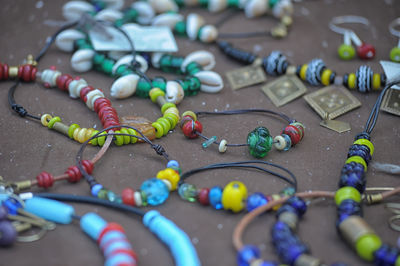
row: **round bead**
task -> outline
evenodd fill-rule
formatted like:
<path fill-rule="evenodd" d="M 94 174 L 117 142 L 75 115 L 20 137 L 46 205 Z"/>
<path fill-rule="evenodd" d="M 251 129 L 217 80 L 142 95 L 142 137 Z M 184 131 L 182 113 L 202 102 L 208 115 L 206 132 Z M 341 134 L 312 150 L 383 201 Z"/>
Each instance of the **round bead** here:
<path fill-rule="evenodd" d="M 264 194 L 258 192 L 250 195 L 247 199 L 247 203 L 246 208 L 248 212 L 250 212 L 255 209 L 268 203 L 268 201 Z"/>
<path fill-rule="evenodd" d="M 247 143 L 249 146 L 249 151 L 251 155 L 257 158 L 261 158 L 265 157 L 270 150 L 272 146 L 273 140 L 270 134 L 268 129 L 264 127 L 258 127 L 248 134 L 247 139 Z"/>
<path fill-rule="evenodd" d="M 363 138 L 360 138 L 353 142 L 353 144 L 364 145 L 368 147 L 370 151 L 370 155 L 372 156 L 374 151 L 374 147 L 372 143 L 368 140 Z"/>
<path fill-rule="evenodd" d="M 103 187 L 101 184 L 95 184 L 91 189 L 91 194 L 95 197 L 97 197 L 100 191 L 101 189 L 102 191 Z"/>
<path fill-rule="evenodd" d="M 0 222 L 0 246 L 8 246 L 12 245 L 15 241 L 17 236 L 17 233 L 15 229 L 9 221 L 5 220 L 1 221 Z"/>
<path fill-rule="evenodd" d="M 367 234 L 362 236 L 358 239 L 356 243 L 356 247 L 355 247 L 358 254 L 361 258 L 368 261 L 372 261 L 374 258 L 374 253 L 381 247 L 382 243 L 380 239 L 377 235 L 373 234 Z"/>
<path fill-rule="evenodd" d="M 197 117 L 196 114 L 192 111 L 185 111 L 182 115 L 182 117 L 186 116 L 190 116 L 194 121 L 197 121 Z"/>
<path fill-rule="evenodd" d="M 343 44 L 341 45 L 340 45 L 338 49 L 338 53 L 339 57 L 343 60 L 350 60 L 354 58 L 356 52 L 354 47 L 351 45 Z"/>
<path fill-rule="evenodd" d="M 348 158 L 345 163 L 346 164 L 353 162 L 361 164 L 364 166 L 364 170 L 366 173 L 367 169 L 367 165 L 365 161 L 362 157 L 358 156 L 352 156 Z"/>
<path fill-rule="evenodd" d="M 357 55 L 362 59 L 370 59 L 374 58 L 375 54 L 375 49 L 373 45 L 364 43 L 363 44 L 357 47 Z"/>
<path fill-rule="evenodd" d="M 178 182 L 180 181 L 180 176 L 174 169 L 170 168 L 167 168 L 158 172 L 156 177 L 159 179 L 164 180 L 162 179 L 168 180 L 171 184 L 171 191 L 173 191 L 177 189 Z"/>
<path fill-rule="evenodd" d="M 202 205 L 206 206 L 210 204 L 209 201 L 209 195 L 210 189 L 208 188 L 202 188 L 198 193 L 198 200 Z"/>
<path fill-rule="evenodd" d="M 166 184 L 160 180 L 156 178 L 151 178 L 142 183 L 140 190 L 143 192 L 146 197 L 148 205 L 156 206 L 162 204 L 168 198 L 169 194 L 169 190 Z"/>
<path fill-rule="evenodd" d="M 285 147 L 286 149 L 287 143 L 284 137 L 279 135 L 280 136 L 276 136 L 273 140 L 274 144 L 273 144 L 276 149 L 279 150 L 284 150 Z"/>
<path fill-rule="evenodd" d="M 37 183 L 39 187 L 48 188 L 52 186 L 54 182 L 54 178 L 51 174 L 46 172 L 42 172 L 36 177 L 37 181 Z"/>
<path fill-rule="evenodd" d="M 218 186 L 214 186 L 216 187 L 211 188 L 209 194 L 209 199 L 210 205 L 217 209 L 217 210 L 222 209 L 223 206 L 221 202 L 222 194 L 222 188 Z"/>
<path fill-rule="evenodd" d="M 134 195 L 135 191 L 133 189 L 129 188 L 125 188 L 122 192 L 122 200 L 124 204 L 132 206 L 135 206 L 135 202 Z"/>
<path fill-rule="evenodd" d="M 391 61 L 395 62 L 400 63 L 400 47 L 395 47 L 391 49 L 390 53 L 390 57 Z"/>
<path fill-rule="evenodd" d="M 289 136 L 291 140 L 292 144 L 292 146 L 295 146 L 301 139 L 302 135 L 299 129 L 296 127 L 292 125 L 288 125 L 283 131 L 282 134 L 285 134 Z"/>
<path fill-rule="evenodd" d="M 170 160 L 167 164 L 167 168 L 175 167 L 179 168 L 179 165 L 178 161 L 174 160 Z"/>
<path fill-rule="evenodd" d="M 197 132 L 200 133 L 202 132 L 202 124 L 198 121 L 187 121 L 182 127 L 182 131 L 185 136 L 191 139 L 199 137 L 198 136 Z"/>
<path fill-rule="evenodd" d="M 219 148 L 219 152 L 221 153 L 225 153 L 227 149 L 227 141 L 224 139 L 220 141 Z"/>
<path fill-rule="evenodd" d="M 241 266 L 244 265 L 249 265 L 252 260 L 259 259 L 260 257 L 260 250 L 255 246 L 250 245 L 246 245 L 238 252 L 237 259 L 237 264 Z"/>
<path fill-rule="evenodd" d="M 186 200 L 190 202 L 195 202 L 197 197 L 197 190 L 196 186 L 191 184 L 185 183 L 184 183 L 180 185 L 178 189 L 178 193 L 182 199 Z"/>
<path fill-rule="evenodd" d="M 7 208 L 3 206 L 0 206 L 0 221 L 6 219 L 8 214 Z"/>
<path fill-rule="evenodd" d="M 226 185 L 225 187 L 222 194 L 222 198 L 221 202 L 222 202 L 224 209 L 233 211 L 234 212 L 240 212 L 244 207 L 244 203 L 247 197 L 247 189 L 245 185 L 241 182 L 237 181 L 233 181 Z"/>
<path fill-rule="evenodd" d="M 344 187 L 343 187 L 337 190 L 335 194 L 335 202 L 337 206 L 341 206 L 340 205 L 344 200 L 351 199 L 359 203 L 361 200 L 361 196 L 360 192 L 356 189 L 352 187 L 348 186 Z"/>
<path fill-rule="evenodd" d="M 299 140 L 302 140 L 304 136 L 305 132 L 305 128 L 303 124 L 299 122 L 295 122 L 290 124 L 290 125 L 294 126 L 298 129 L 301 136 L 301 139 Z"/>
<path fill-rule="evenodd" d="M 134 197 L 135 205 L 138 207 L 142 206 L 142 200 L 141 193 L 137 191 L 134 192 Z"/>
<path fill-rule="evenodd" d="M 156 134 L 156 138 L 161 138 L 164 134 L 164 130 L 162 125 L 158 122 L 154 122 L 153 124 L 152 122 L 152 126 L 155 128 Z"/>

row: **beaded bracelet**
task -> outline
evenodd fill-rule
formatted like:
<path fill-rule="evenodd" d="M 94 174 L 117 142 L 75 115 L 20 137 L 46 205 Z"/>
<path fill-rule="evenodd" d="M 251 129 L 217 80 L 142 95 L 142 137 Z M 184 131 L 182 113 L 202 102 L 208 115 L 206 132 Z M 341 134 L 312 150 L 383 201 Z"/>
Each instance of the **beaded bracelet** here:
<path fill-rule="evenodd" d="M 361 65 L 355 73 L 351 73 L 340 76 L 330 69 L 326 67 L 325 63 L 321 59 L 317 58 L 312 60 L 306 64 L 295 66 L 290 64 L 285 56 L 279 51 L 272 51 L 269 56 L 262 58 L 262 65 L 265 72 L 270 75 L 275 76 L 286 74 L 296 74 L 301 80 L 305 81 L 311 85 L 316 86 L 324 85 L 327 86 L 333 84 L 342 85 L 351 90 L 358 90 L 359 92 L 366 93 L 372 90 L 381 90 L 381 87 L 384 87 L 386 83 L 386 75 L 384 74 L 373 73 L 372 69 L 366 65 Z M 228 56 L 233 59 L 245 64 L 251 64 L 258 58 L 255 54 L 232 47 L 229 43 L 220 40 L 218 43 L 220 49 Z"/>
<path fill-rule="evenodd" d="M 213 144 L 219 145 L 219 152 L 224 153 L 228 147 L 248 146 L 251 155 L 257 158 L 262 158 L 266 156 L 271 149 L 272 145 L 278 150 L 282 151 L 287 151 L 301 141 L 304 136 L 304 126 L 299 122 L 286 116 L 285 114 L 263 109 L 243 109 L 241 110 L 233 110 L 217 112 L 210 112 L 200 111 L 196 112 L 188 111 L 183 113 L 180 126 L 184 135 L 190 139 L 201 137 L 206 140 L 202 145 L 204 149 Z M 209 138 L 202 134 L 203 127 L 201 123 L 198 121 L 197 116 L 202 115 L 229 115 L 244 114 L 247 113 L 263 113 L 273 115 L 285 120 L 288 124 L 283 130 L 281 135 L 279 135 L 273 138 L 267 128 L 262 126 L 258 127 L 248 134 L 246 144 L 230 144 L 223 138 L 219 143 L 216 136 Z"/>

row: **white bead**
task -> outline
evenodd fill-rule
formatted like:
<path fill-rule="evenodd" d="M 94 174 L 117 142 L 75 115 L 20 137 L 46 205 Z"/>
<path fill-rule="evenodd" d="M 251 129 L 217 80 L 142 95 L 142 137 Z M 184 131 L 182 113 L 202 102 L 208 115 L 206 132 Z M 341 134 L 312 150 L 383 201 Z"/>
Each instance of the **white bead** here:
<path fill-rule="evenodd" d="M 181 71 L 184 72 L 186 71 L 186 68 L 190 63 L 195 62 L 201 65 L 204 70 L 211 70 L 215 65 L 215 59 L 213 54 L 209 52 L 204 50 L 199 50 L 201 51 L 197 51 L 193 52 L 186 56 L 181 66 Z"/>
<path fill-rule="evenodd" d="M 142 205 L 142 198 L 140 192 L 136 191 L 135 190 L 134 195 L 135 204 L 137 207 L 141 207 Z"/>
<path fill-rule="evenodd" d="M 171 183 L 167 180 L 165 179 L 161 179 L 164 183 L 164 185 L 165 183 L 168 188 L 170 192 L 172 188 L 172 187 Z"/>
<path fill-rule="evenodd" d="M 194 40 L 196 40 L 199 29 L 205 24 L 205 20 L 200 16 L 197 14 L 192 13 L 188 15 L 186 20 L 187 22 L 186 31 L 189 38 L 189 39 Z"/>
<path fill-rule="evenodd" d="M 216 27 L 212 25 L 207 25 L 203 27 L 202 27 L 199 38 L 201 42 L 208 43 L 214 42 L 217 39 L 218 35 L 218 31 Z"/>
<path fill-rule="evenodd" d="M 290 17 L 293 13 L 293 6 L 291 1 L 289 0 L 279 0 L 276 5 L 273 7 L 272 12 L 275 17 L 280 18 L 286 15 Z"/>
<path fill-rule="evenodd" d="M 68 52 L 72 52 L 74 48 L 74 41 L 85 38 L 87 36 L 81 32 L 77 30 L 73 29 L 68 29 L 64 31 L 63 31 L 56 37 L 55 42 L 56 45 L 60 50 Z"/>
<path fill-rule="evenodd" d="M 112 72 L 114 74 L 118 68 L 118 67 L 122 65 L 126 65 L 130 66 L 133 59 L 133 55 L 129 54 L 130 55 L 126 55 L 118 60 L 113 67 Z M 135 60 L 139 63 L 140 67 L 139 70 L 143 73 L 145 73 L 148 69 L 148 64 L 146 60 L 140 55 L 135 55 Z"/>
<path fill-rule="evenodd" d="M 74 80 L 70 82 L 68 88 L 69 92 L 69 96 L 72 98 L 79 98 L 80 96 L 80 92 L 84 87 L 88 86 L 87 82 L 83 79 L 78 79 L 80 80 Z"/>
<path fill-rule="evenodd" d="M 146 24 L 144 25 L 150 24 L 151 21 L 155 15 L 155 12 L 151 5 L 149 3 L 140 1 L 142 2 L 135 2 L 130 6 L 138 12 L 138 16 L 137 21 L 141 24 Z"/>
<path fill-rule="evenodd" d="M 124 0 L 101 0 L 106 4 L 106 8 L 108 9 L 121 10 L 124 5 Z"/>
<path fill-rule="evenodd" d="M 173 30 L 176 24 L 181 21 L 183 20 L 183 16 L 179 14 L 175 13 L 168 13 L 164 14 L 161 14 L 155 17 L 152 21 L 152 25 L 155 26 L 166 26 Z"/>
<path fill-rule="evenodd" d="M 120 19 L 123 17 L 123 13 L 117 10 L 107 8 L 102 10 L 95 15 L 95 19 L 97 20 L 101 20 L 110 22 L 112 23 L 119 19 Z"/>
<path fill-rule="evenodd" d="M 174 81 L 167 81 L 166 86 L 166 93 L 165 97 L 167 101 L 168 102 L 173 103 L 177 105 L 178 104 L 183 100 L 184 96 L 184 91 L 182 87 L 178 82 Z"/>
<path fill-rule="evenodd" d="M 157 52 L 158 53 L 153 53 L 151 57 L 152 65 L 153 66 L 156 68 L 159 68 L 160 66 L 160 64 L 159 63 L 161 58 L 164 54 L 165 53 L 161 53 Z"/>
<path fill-rule="evenodd" d="M 120 99 L 126 98 L 132 95 L 136 92 L 137 84 L 139 80 L 139 76 L 135 74 L 128 74 L 130 75 L 126 75 L 119 78 L 112 84 L 111 89 L 111 96 L 115 98 Z"/>
<path fill-rule="evenodd" d="M 200 71 L 193 75 L 198 78 L 200 79 L 201 85 L 200 90 L 204 92 L 211 93 L 216 93 L 222 90 L 223 88 L 223 81 L 221 77 L 218 73 L 211 71 Z"/>
<path fill-rule="evenodd" d="M 74 53 L 71 59 L 71 66 L 74 71 L 82 73 L 88 71 L 92 68 L 93 64 L 92 60 L 95 54 L 95 51 L 90 49 L 80 49 Z"/>
<path fill-rule="evenodd" d="M 268 11 L 269 7 L 268 6 L 268 1 L 262 0 L 250 0 L 246 3 L 245 8 L 245 15 L 250 18 L 260 16 L 264 14 Z"/>
<path fill-rule="evenodd" d="M 152 6 L 156 13 L 165 13 L 169 11 L 173 11 L 176 12 L 178 11 L 178 7 L 176 3 L 172 0 L 148 0 L 149 4 Z"/>
<path fill-rule="evenodd" d="M 65 4 L 62 9 L 63 16 L 68 20 L 71 21 L 75 21 L 80 19 L 84 13 L 90 12 L 94 12 L 95 10 L 94 6 L 86 2 L 82 1 L 70 1 Z"/>
<path fill-rule="evenodd" d="M 274 141 L 274 147 L 278 150 L 284 150 L 284 147 L 285 149 L 287 143 L 286 142 L 285 138 L 283 136 L 279 135 L 275 137 L 273 143 Z"/>
<path fill-rule="evenodd" d="M 99 98 L 104 96 L 103 92 L 97 89 L 91 91 L 86 95 L 87 99 L 86 104 L 89 109 L 94 110 L 94 101 Z"/>
<path fill-rule="evenodd" d="M 227 0 L 209 0 L 208 6 L 208 10 L 211 12 L 219 12 L 225 10 L 228 5 Z"/>
<path fill-rule="evenodd" d="M 56 85 L 56 81 L 59 76 L 61 76 L 61 72 L 55 70 L 47 69 L 43 71 L 41 75 L 41 79 L 43 83 L 47 84 L 51 87 L 55 87 Z"/>
<path fill-rule="evenodd" d="M 220 141 L 219 150 L 220 153 L 225 153 L 227 149 L 227 141 L 224 139 Z"/>

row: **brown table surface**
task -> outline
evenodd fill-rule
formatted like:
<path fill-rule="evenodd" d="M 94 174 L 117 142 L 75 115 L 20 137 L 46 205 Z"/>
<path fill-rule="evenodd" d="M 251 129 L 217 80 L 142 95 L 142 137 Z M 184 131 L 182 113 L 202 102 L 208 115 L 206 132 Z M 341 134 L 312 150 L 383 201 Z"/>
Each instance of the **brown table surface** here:
<path fill-rule="evenodd" d="M 295 1 L 294 24 L 288 37 L 278 41 L 267 37 L 230 40 L 234 45 L 249 51 L 256 50 L 261 57 L 276 49 L 282 50 L 294 64 L 303 64 L 317 57 L 322 58 L 330 68 L 341 74 L 355 72 L 361 64 L 368 64 L 376 72 L 382 73 L 379 60 L 389 60 L 389 51 L 399 41 L 388 32 L 388 24 L 400 14 L 400 0 L 352 0 L 344 1 L 323 0 L 317 1 Z M 354 135 L 363 130 L 367 117 L 377 97 L 377 93 L 363 94 L 352 91 L 353 95 L 363 103 L 361 107 L 340 117 L 339 120 L 351 123 L 352 131 L 340 134 L 318 126 L 322 119 L 300 98 L 280 108 L 275 107 L 260 89 L 261 85 L 233 91 L 227 82 L 225 72 L 242 66 L 221 53 L 216 46 L 203 44 L 178 37 L 179 55 L 202 49 L 211 51 L 216 57 L 216 70 L 224 79 L 226 87 L 217 95 L 203 93 L 186 99 L 179 105 L 179 110 L 227 110 L 245 108 L 264 108 L 282 112 L 304 123 L 306 130 L 304 140 L 288 152 L 271 151 L 266 160 L 283 165 L 295 173 L 299 182 L 299 190 L 336 190 L 341 168 Z M 75 157 L 80 145 L 30 119 L 21 118 L 10 109 L 7 100 L 8 89 L 14 82 L 2 82 L 0 130 L 1 134 L 0 173 L 6 180 L 17 181 L 34 178 L 43 170 L 58 176 L 75 163 Z M 203 265 L 236 265 L 236 255 L 231 239 L 232 231 L 245 213 L 235 214 L 181 201 L 177 193 L 172 193 L 167 202 L 156 209 L 172 220 L 190 236 Z M 0 23 L 2 30 L 1 61 L 16 66 L 30 53 L 37 54 L 47 37 L 54 33 L 63 18 L 60 12 L 65 1 L 16 1 L 2 1 Z M 0 265 L 101 265 L 104 260 L 98 246 L 79 229 L 78 222 L 71 225 L 61 225 L 35 243 L 15 243 L 13 247 L 0 249 Z M 138 189 L 143 181 L 154 176 L 165 167 L 166 161 L 155 154 L 148 146 L 142 144 L 110 149 L 102 160 L 95 167 L 94 176 L 108 188 L 117 192 L 128 186 Z M 328 264 L 339 261 L 354 265 L 366 265 L 339 237 L 335 229 L 336 209 L 332 200 L 319 200 L 311 204 L 299 227 L 298 234 L 310 247 L 312 254 Z M 69 98 L 67 94 L 56 89 L 47 89 L 37 83 L 20 85 L 15 94 L 16 101 L 33 114 L 48 113 L 59 116 L 67 123 L 77 123 L 84 127 L 101 126 L 96 113 L 89 111 L 81 101 Z M 81 204 L 73 204 L 78 215 L 91 211 L 98 212 L 105 219 L 123 224 L 141 265 L 174 265 L 173 259 L 167 247 L 143 226 L 138 217 L 99 207 Z M 155 141 L 165 147 L 170 156 L 178 160 L 184 171 L 212 163 L 253 159 L 244 148 L 229 148 L 225 154 L 219 154 L 216 148 L 202 149 L 200 140 L 187 140 L 177 128 L 165 138 Z M 376 58 L 368 62 L 357 59 L 346 62 L 339 60 L 336 51 L 342 40 L 341 36 L 329 30 L 328 24 L 332 17 L 346 14 L 359 15 L 368 17 L 374 30 L 354 25 L 360 38 L 375 45 L 377 52 Z M 283 122 L 261 115 L 239 115 L 226 117 L 206 117 L 201 119 L 204 134 L 226 138 L 229 143 L 243 143 L 249 131 L 260 125 L 268 126 L 273 135 L 279 134 Z M 200 187 L 223 186 L 232 180 L 241 180 L 247 185 L 249 193 L 260 191 L 269 194 L 278 192 L 288 185 L 272 177 L 250 171 L 226 169 L 194 175 L 190 181 Z M 399 164 L 400 134 L 399 117 L 381 111 L 372 139 L 375 146 L 374 161 Z M 270 227 L 275 220 L 274 214 L 267 214 L 254 221 L 245 233 L 244 243 L 259 245 L 264 259 L 278 260 L 271 243 Z M 399 234 L 389 228 L 387 221 L 392 214 L 381 205 L 364 207 L 365 218 L 385 242 L 395 246 Z M 111 100 L 120 115 L 139 115 L 154 120 L 160 116 L 159 108 L 148 100 L 133 97 L 123 100 Z M 267 30 L 277 21 L 269 16 L 247 20 L 241 12 L 220 28 L 222 32 L 235 32 Z M 64 73 L 74 74 L 70 66 L 71 54 L 61 52 L 54 45 L 39 64 L 39 70 L 54 65 Z M 80 74 L 92 86 L 103 89 L 108 98 L 113 79 L 95 71 Z M 393 176 L 380 173 L 371 168 L 367 174 L 368 186 L 397 186 L 400 182 Z M 50 192 L 89 195 L 87 182 L 76 184 L 61 182 L 51 187 Z M 200 8 L 184 9 L 185 14 L 191 11 L 204 15 L 208 23 L 215 23 L 223 14 L 211 14 Z M 163 75 L 172 80 L 175 76 L 150 69 L 149 76 Z M 92 156 L 98 148 L 90 147 L 85 153 L 86 157 Z M 309 93 L 320 88 L 307 85 Z M 394 197 L 391 201 L 398 202 L 400 198 Z M 268 82 L 275 79 L 268 76 Z"/>

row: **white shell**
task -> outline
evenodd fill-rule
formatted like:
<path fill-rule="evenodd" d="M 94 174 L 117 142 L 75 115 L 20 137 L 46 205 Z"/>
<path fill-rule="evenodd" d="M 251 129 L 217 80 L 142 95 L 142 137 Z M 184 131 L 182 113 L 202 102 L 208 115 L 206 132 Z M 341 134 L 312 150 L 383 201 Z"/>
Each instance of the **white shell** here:
<path fill-rule="evenodd" d="M 209 52 L 204 50 L 202 50 L 191 53 L 185 57 L 184 61 L 182 62 L 181 69 L 182 72 L 185 72 L 186 66 L 193 62 L 195 62 L 199 64 L 203 67 L 204 70 L 211 70 L 215 65 L 215 59 L 213 54 Z"/>
<path fill-rule="evenodd" d="M 141 28 L 140 27 L 138 24 L 134 23 L 128 23 L 123 25 L 122 24 L 121 29 L 124 31 L 128 33 L 128 32 L 137 28 Z"/>
<path fill-rule="evenodd" d="M 116 61 L 118 60 L 127 54 L 126 52 L 118 51 L 109 51 L 107 54 L 109 58 L 114 60 Z"/>
<path fill-rule="evenodd" d="M 150 24 L 152 19 L 154 18 L 155 14 L 154 10 L 150 4 L 146 2 L 135 2 L 130 6 L 138 12 L 138 16 L 137 21 L 141 24 L 146 24 L 144 25 Z"/>
<path fill-rule="evenodd" d="M 80 92 L 84 87 L 88 86 L 88 84 L 84 79 L 80 79 L 78 80 L 74 80 L 70 82 L 68 87 L 69 95 L 72 98 L 79 98 L 80 96 Z"/>
<path fill-rule="evenodd" d="M 90 49 L 80 49 L 74 53 L 71 59 L 71 66 L 74 71 L 79 72 L 84 72 L 89 71 L 92 67 L 93 63 L 92 60 L 95 54 L 95 51 Z"/>
<path fill-rule="evenodd" d="M 126 98 L 132 95 L 136 92 L 137 84 L 139 80 L 139 76 L 135 74 L 128 74 L 130 75 L 123 76 L 119 78 L 112 84 L 111 89 L 111 96 L 115 98 L 120 99 Z"/>
<path fill-rule="evenodd" d="M 99 98 L 104 97 L 104 93 L 97 89 L 94 90 L 89 92 L 86 96 L 87 97 L 86 104 L 89 109 L 94 110 L 94 102 Z"/>
<path fill-rule="evenodd" d="M 205 23 L 204 19 L 200 15 L 192 13 L 187 16 L 187 26 L 186 31 L 189 38 L 189 39 L 194 40 L 198 37 L 197 36 L 199 30 Z"/>
<path fill-rule="evenodd" d="M 281 0 L 273 7 L 272 12 L 275 17 L 280 18 L 284 16 L 285 15 L 291 16 L 293 13 L 293 6 L 291 1 L 289 0 Z"/>
<path fill-rule="evenodd" d="M 47 84 L 51 87 L 55 87 L 56 86 L 56 82 L 57 78 L 61 75 L 61 72 L 59 71 L 54 70 L 50 69 L 47 69 L 42 72 L 40 77 L 41 81 L 45 84 Z"/>
<path fill-rule="evenodd" d="M 198 0 L 184 0 L 184 5 L 187 6 L 194 6 L 198 4 Z"/>
<path fill-rule="evenodd" d="M 97 20 L 101 20 L 111 22 L 117 21 L 115 20 L 120 19 L 123 17 L 123 13 L 117 10 L 111 9 L 104 9 L 102 10 L 96 14 L 95 19 Z"/>
<path fill-rule="evenodd" d="M 157 52 L 158 53 L 153 53 L 151 57 L 152 66 L 156 67 L 154 68 L 159 68 L 160 66 L 160 64 L 159 63 L 161 58 L 164 54 L 165 53 L 161 53 Z"/>
<path fill-rule="evenodd" d="M 79 20 L 83 14 L 89 12 L 93 12 L 95 11 L 94 6 L 86 2 L 82 1 L 70 1 L 65 4 L 62 9 L 63 16 L 68 20 L 71 21 Z"/>
<path fill-rule="evenodd" d="M 200 41 L 204 42 L 205 43 L 209 43 L 213 42 L 217 39 L 218 35 L 218 31 L 216 27 L 212 25 L 207 25 L 203 27 L 202 26 L 201 32 L 199 37 Z"/>
<path fill-rule="evenodd" d="M 268 1 L 262 0 L 249 0 L 245 6 L 245 15 L 250 18 L 260 16 L 266 13 L 268 9 Z"/>
<path fill-rule="evenodd" d="M 58 48 L 63 51 L 68 52 L 72 52 L 74 48 L 74 41 L 85 38 L 87 36 L 81 32 L 77 30 L 73 29 L 67 29 L 59 34 L 56 38 L 55 43 Z"/>
<path fill-rule="evenodd" d="M 209 0 L 208 6 L 208 10 L 211 12 L 219 12 L 225 10 L 228 5 L 227 0 Z"/>
<path fill-rule="evenodd" d="M 222 90 L 223 88 L 223 81 L 221 77 L 218 73 L 211 71 L 200 71 L 193 75 L 198 78 L 200 79 L 201 85 L 200 89 L 202 92 L 211 93 L 216 93 Z"/>
<path fill-rule="evenodd" d="M 130 54 L 123 57 L 118 60 L 113 67 L 112 72 L 113 74 L 117 70 L 120 65 L 130 65 L 133 59 L 133 55 Z M 143 73 L 145 73 L 148 69 L 148 64 L 146 60 L 140 55 L 136 55 L 135 58 L 135 59 L 140 65 L 140 66 L 139 70 Z"/>
<path fill-rule="evenodd" d="M 184 96 L 184 91 L 182 87 L 178 82 L 174 81 L 168 81 L 166 85 L 166 93 L 165 97 L 167 101 L 173 103 L 177 105 L 178 104 L 183 100 Z"/>
<path fill-rule="evenodd" d="M 106 8 L 108 9 L 121 10 L 124 5 L 124 0 L 101 0 L 106 3 Z"/>
<path fill-rule="evenodd" d="M 179 14 L 175 13 L 167 13 L 165 14 L 161 14 L 157 16 L 153 19 L 152 24 L 154 26 L 168 26 L 172 31 L 173 29 L 177 23 L 183 20 L 183 16 Z"/>
<path fill-rule="evenodd" d="M 172 0 L 148 0 L 149 4 L 152 6 L 156 13 L 165 13 L 169 11 L 173 11 L 176 12 L 178 11 L 178 7 L 176 3 Z"/>
<path fill-rule="evenodd" d="M 225 153 L 227 149 L 227 141 L 224 139 L 223 138 L 220 142 L 219 147 L 219 152 L 221 153 Z"/>

